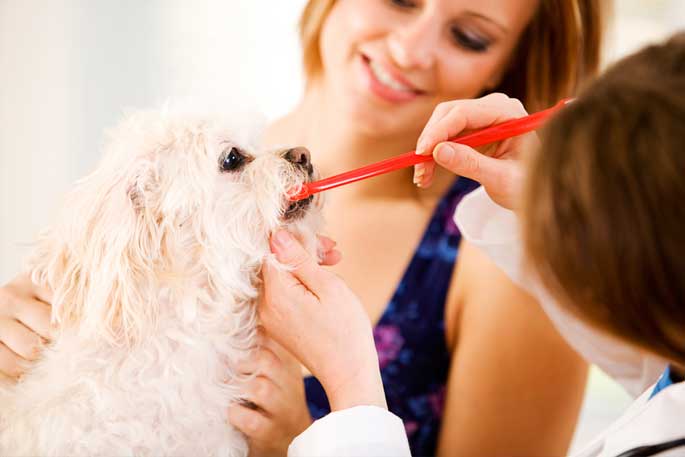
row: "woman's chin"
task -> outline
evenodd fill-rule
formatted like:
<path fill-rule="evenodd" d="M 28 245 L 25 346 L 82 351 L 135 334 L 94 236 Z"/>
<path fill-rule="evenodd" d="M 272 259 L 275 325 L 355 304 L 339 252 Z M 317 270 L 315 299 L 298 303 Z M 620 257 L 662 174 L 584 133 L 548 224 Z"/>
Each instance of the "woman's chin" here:
<path fill-rule="evenodd" d="M 361 111 L 355 116 L 350 118 L 350 124 L 355 131 L 367 138 L 381 139 L 389 143 L 394 143 L 410 137 L 409 133 L 415 129 L 415 125 L 400 122 L 391 116 L 365 112 Z"/>
<path fill-rule="evenodd" d="M 339 114 L 345 118 L 352 129 L 366 137 L 381 138 L 390 142 L 400 141 L 404 138 L 415 140 L 420 132 L 417 126 L 423 126 L 427 118 L 425 114 L 416 112 L 408 106 L 390 108 L 378 105 L 377 101 L 358 93 L 342 97 L 346 101 L 337 106 L 341 107 Z"/>

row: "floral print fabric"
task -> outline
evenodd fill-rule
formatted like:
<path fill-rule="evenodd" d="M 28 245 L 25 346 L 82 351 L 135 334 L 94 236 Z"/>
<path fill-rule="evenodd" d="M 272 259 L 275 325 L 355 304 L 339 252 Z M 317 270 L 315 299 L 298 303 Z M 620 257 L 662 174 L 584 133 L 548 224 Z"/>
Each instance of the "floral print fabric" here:
<path fill-rule="evenodd" d="M 453 215 L 457 205 L 464 196 L 477 188 L 478 184 L 465 178 L 459 178 L 440 201 L 412 258 L 393 296 L 373 331 L 389 409 L 403 420 L 413 456 L 418 457 L 435 455 L 445 398 L 445 387 L 450 366 L 450 354 L 446 346 L 444 316 L 446 298 L 458 252 L 461 235 L 453 220 Z M 313 418 L 317 419 L 329 413 L 330 408 L 323 388 L 315 378 L 307 377 L 305 383 L 308 405 Z"/>

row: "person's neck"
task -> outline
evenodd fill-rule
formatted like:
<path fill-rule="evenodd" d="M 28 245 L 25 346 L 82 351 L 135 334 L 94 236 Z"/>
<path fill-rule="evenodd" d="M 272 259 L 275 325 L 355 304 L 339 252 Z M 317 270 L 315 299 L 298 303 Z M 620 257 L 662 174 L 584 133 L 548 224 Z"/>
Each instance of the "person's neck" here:
<path fill-rule="evenodd" d="M 414 148 L 416 139 L 407 136 L 381 137 L 372 136 L 358 130 L 347 116 L 341 114 L 334 104 L 327 99 L 325 90 L 317 85 L 313 85 L 306 90 L 302 101 L 293 111 L 271 124 L 267 130 L 265 141 L 270 144 L 304 145 L 312 152 L 312 158 L 320 176 L 327 177 L 388 158 Z M 337 192 L 352 196 L 430 199 L 443 192 L 447 183 L 452 181 L 454 177 L 438 172 L 435 189 L 429 190 L 417 190 L 412 183 L 413 168 L 408 168 L 355 183 Z"/>

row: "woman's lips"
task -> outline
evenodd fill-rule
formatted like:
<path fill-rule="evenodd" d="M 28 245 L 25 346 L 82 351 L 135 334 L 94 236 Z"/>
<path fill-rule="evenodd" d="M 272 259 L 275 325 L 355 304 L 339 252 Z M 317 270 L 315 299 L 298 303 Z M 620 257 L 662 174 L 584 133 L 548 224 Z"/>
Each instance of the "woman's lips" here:
<path fill-rule="evenodd" d="M 401 103 L 410 101 L 415 99 L 423 93 L 412 87 L 407 81 L 390 71 L 386 67 L 379 63 L 362 54 L 360 60 L 366 85 L 367 85 L 371 92 L 383 100 L 393 103 Z"/>

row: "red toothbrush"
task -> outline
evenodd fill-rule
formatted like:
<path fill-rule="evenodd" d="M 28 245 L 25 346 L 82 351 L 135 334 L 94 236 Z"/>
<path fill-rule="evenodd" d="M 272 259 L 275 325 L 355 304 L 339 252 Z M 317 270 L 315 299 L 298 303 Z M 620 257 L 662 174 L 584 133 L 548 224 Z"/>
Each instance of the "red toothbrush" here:
<path fill-rule="evenodd" d="M 303 185 L 299 191 L 289 196 L 290 201 L 302 200 L 316 193 L 359 181 L 421 163 L 433 160 L 432 155 L 417 155 L 414 150 L 401 155 L 327 178 L 309 183 Z M 565 99 L 548 109 L 531 114 L 522 118 L 514 119 L 461 136 L 450 139 L 448 141 L 467 145 L 471 147 L 482 146 L 536 130 L 549 118 L 573 100 Z"/>

